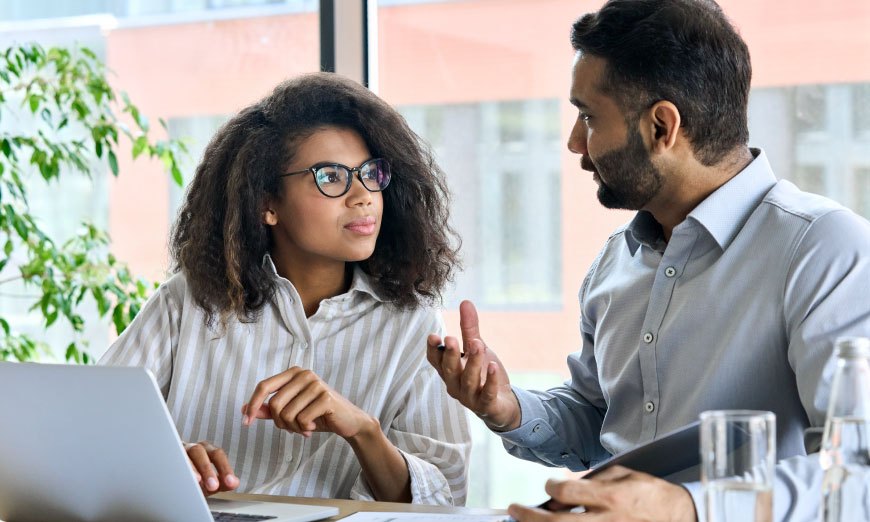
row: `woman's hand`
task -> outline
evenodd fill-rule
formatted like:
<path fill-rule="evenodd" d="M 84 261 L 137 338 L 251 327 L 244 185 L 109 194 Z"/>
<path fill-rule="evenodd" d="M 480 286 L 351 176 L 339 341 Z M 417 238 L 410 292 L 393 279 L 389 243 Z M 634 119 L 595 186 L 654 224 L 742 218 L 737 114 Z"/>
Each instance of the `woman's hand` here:
<path fill-rule="evenodd" d="M 352 439 L 358 436 L 380 430 L 378 421 L 351 403 L 318 377 L 313 371 L 297 367 L 293 367 L 283 372 L 258 383 L 251 398 L 242 408 L 245 425 L 251 425 L 255 419 L 272 419 L 278 428 L 301 434 L 308 438 L 314 431 L 334 433 L 346 439 Z"/>
<path fill-rule="evenodd" d="M 185 442 L 183 444 L 192 467 L 204 495 L 208 496 L 220 492 L 233 490 L 239 486 L 239 479 L 235 476 L 224 451 L 208 442 L 191 443 Z"/>

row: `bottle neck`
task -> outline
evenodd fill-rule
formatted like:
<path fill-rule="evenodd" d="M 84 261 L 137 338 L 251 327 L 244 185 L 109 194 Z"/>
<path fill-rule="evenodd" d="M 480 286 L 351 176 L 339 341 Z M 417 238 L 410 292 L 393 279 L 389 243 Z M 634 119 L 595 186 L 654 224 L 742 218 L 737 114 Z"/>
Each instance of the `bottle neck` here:
<path fill-rule="evenodd" d="M 840 358 L 837 363 L 837 367 L 832 384 L 828 412 L 828 418 L 839 418 L 870 421 L 870 364 L 866 358 Z"/>

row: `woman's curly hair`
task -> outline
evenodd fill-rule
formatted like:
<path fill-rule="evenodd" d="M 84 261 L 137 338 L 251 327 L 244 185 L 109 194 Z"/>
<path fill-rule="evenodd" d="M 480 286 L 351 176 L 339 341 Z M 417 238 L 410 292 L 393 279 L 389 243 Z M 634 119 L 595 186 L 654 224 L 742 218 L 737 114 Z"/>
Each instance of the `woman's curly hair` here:
<path fill-rule="evenodd" d="M 198 305 L 204 310 L 208 325 L 219 315 L 223 324 L 232 313 L 242 321 L 253 321 L 276 290 L 276 280 L 263 261 L 272 244 L 271 231 L 262 218 L 267 198 L 281 200 L 279 177 L 290 163 L 300 142 L 322 127 L 350 128 L 360 134 L 373 156 L 387 158 L 392 174 L 390 185 L 383 193 L 384 209 L 380 233 L 372 256 L 357 264 L 372 277 L 383 296 L 401 308 L 438 300 L 458 263 L 459 238 L 448 222 L 449 195 L 443 174 L 428 147 L 394 108 L 354 81 L 331 73 L 312 73 L 279 84 L 270 95 L 237 114 L 218 130 L 205 150 L 173 229 L 170 248 L 175 272 L 183 271 Z"/>

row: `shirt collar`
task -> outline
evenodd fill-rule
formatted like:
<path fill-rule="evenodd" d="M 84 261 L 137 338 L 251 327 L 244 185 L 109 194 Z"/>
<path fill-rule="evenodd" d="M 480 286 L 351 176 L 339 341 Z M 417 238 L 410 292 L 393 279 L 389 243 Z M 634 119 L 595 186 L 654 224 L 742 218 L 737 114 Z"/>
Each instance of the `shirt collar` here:
<path fill-rule="evenodd" d="M 749 165 L 705 199 L 687 216 L 703 226 L 723 250 L 727 248 L 766 194 L 776 183 L 776 178 L 771 168 L 765 153 L 759 149 L 751 149 L 754 159 Z"/>
<path fill-rule="evenodd" d="M 352 280 L 351 285 L 346 294 L 343 294 L 349 296 L 359 292 L 367 294 L 379 302 L 384 302 L 386 301 L 381 295 L 374 283 L 373 278 L 362 270 L 357 263 L 354 262 Z M 263 263 L 268 271 L 277 278 L 286 281 L 293 287 L 294 294 L 298 295 L 294 285 L 288 280 L 279 275 L 270 254 L 266 253 L 263 260 Z"/>
<path fill-rule="evenodd" d="M 624 236 L 631 254 L 633 257 L 639 245 L 644 244 L 658 251 L 664 251 L 666 245 L 661 225 L 655 219 L 649 211 L 640 210 L 626 227 Z"/>
<path fill-rule="evenodd" d="M 686 217 L 702 225 L 723 250 L 730 244 L 749 216 L 766 194 L 775 185 L 776 180 L 765 153 L 760 149 L 751 149 L 754 158 L 746 168 L 720 187 L 693 209 Z M 625 238 L 632 257 L 641 243 L 657 250 L 664 250 L 664 239 L 660 225 L 649 212 L 643 210 L 638 212 L 626 228 Z"/>

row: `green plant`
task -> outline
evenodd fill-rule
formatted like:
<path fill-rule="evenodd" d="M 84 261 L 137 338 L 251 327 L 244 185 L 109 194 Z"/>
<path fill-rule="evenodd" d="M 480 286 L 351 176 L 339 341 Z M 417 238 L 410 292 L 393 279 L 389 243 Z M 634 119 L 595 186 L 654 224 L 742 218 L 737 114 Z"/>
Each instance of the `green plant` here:
<path fill-rule="evenodd" d="M 149 121 L 130 101 L 125 93 L 116 94 L 107 81 L 105 66 L 92 51 L 82 46 L 44 49 L 37 44 L 13 45 L 0 54 L 0 219 L 0 291 L 7 285 L 21 280 L 28 292 L 35 291 L 30 311 L 41 313 L 46 330 L 66 320 L 75 334 L 66 348 L 65 359 L 81 363 L 93 362 L 82 335 L 85 323 L 82 313 L 82 300 L 91 295 L 102 318 L 111 313 L 112 322 L 119 335 L 135 316 L 155 285 L 132 275 L 126 266 L 109 252 L 109 236 L 92 223 L 82 223 L 82 228 L 74 237 L 60 244 L 42 230 L 28 203 L 28 185 L 37 175 L 49 183 L 63 176 L 82 175 L 92 178 L 106 167 L 117 177 L 119 137 L 131 140 L 133 159 L 143 156 L 160 159 L 176 183 L 183 184 L 177 159 L 188 150 L 181 140 L 153 141 L 148 138 Z M 0 317 L 0 360 L 34 360 L 51 353 L 46 344 L 33 336 L 19 333 L 5 317 Z M 122 114 L 128 114 L 132 129 L 118 118 Z"/>

